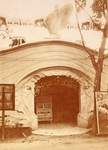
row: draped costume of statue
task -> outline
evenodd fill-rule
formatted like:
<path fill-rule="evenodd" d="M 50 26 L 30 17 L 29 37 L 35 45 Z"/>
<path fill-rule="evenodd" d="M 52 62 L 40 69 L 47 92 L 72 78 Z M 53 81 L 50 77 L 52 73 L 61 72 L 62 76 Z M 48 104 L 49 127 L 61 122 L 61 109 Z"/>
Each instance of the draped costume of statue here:
<path fill-rule="evenodd" d="M 69 3 L 67 4 L 65 4 L 60 10 L 58 6 L 59 5 L 55 5 L 55 10 L 48 15 L 45 22 L 46 22 L 46 26 L 51 36 L 52 35 L 56 35 L 54 36 L 58 37 L 59 31 L 65 28 L 67 25 L 69 21 L 69 19 L 72 13 L 73 9 L 73 5 Z"/>

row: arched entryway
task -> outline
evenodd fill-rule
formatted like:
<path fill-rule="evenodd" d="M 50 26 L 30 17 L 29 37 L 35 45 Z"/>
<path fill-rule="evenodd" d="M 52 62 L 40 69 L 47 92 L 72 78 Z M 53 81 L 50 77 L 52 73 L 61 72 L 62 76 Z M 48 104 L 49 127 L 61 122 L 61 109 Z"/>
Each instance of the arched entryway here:
<path fill-rule="evenodd" d="M 92 114 L 93 104 L 93 100 L 92 83 L 90 78 L 83 73 L 77 70 L 65 67 L 49 67 L 51 68 L 46 68 L 40 69 L 29 74 L 22 79 L 18 84 L 16 90 L 16 109 L 21 112 L 21 111 L 25 113 L 25 115 L 29 116 L 29 117 L 33 114 L 37 114 L 36 109 L 36 97 L 37 97 L 43 101 L 42 99 L 43 99 L 47 100 L 51 98 L 52 102 L 52 110 L 53 108 L 52 115 L 52 119 L 46 120 L 54 122 L 53 123 L 53 124 L 60 123 L 60 122 L 67 123 L 71 122 L 73 124 L 80 127 L 88 127 L 89 125 L 89 118 Z M 50 114 L 49 111 L 44 113 Z M 40 122 L 40 118 L 38 118 L 38 122 Z M 36 123 L 35 122 L 34 127 L 36 127 Z M 31 124 L 33 124 L 33 121 L 31 121 Z M 41 105 L 38 106 L 41 108 Z M 39 113 L 41 114 L 41 110 Z M 47 123 L 50 125 L 48 121 Z"/>
<path fill-rule="evenodd" d="M 1 79 L 1 83 L 11 83 L 15 84 L 15 111 L 10 112 L 11 117 L 9 120 L 11 125 L 13 125 L 13 117 L 16 121 L 17 116 L 19 118 L 17 124 L 20 123 L 33 129 L 37 129 L 37 117 L 34 110 L 34 85 L 40 80 L 46 77 L 59 76 L 59 77 L 63 76 L 68 77 L 74 80 L 79 83 L 80 87 L 79 96 L 79 112 L 77 115 L 77 126 L 82 127 L 89 127 L 89 119 L 91 115 L 93 115 L 94 94 L 93 90 L 94 84 L 95 71 L 89 58 L 88 54 L 81 45 L 75 43 L 59 40 L 44 40 L 46 41 L 41 41 L 33 43 L 29 43 L 24 45 L 3 51 L 0 52 L 1 58 L 2 59 L 1 63 L 3 66 L 0 71 Z M 107 76 L 106 69 L 105 67 L 102 76 L 102 90 L 105 90 L 106 86 L 106 82 Z M 95 54 L 93 50 L 86 48 L 91 54 Z M 58 93 L 60 95 L 60 99 L 62 99 L 62 94 Z M 59 99 L 55 95 L 55 101 Z M 9 115 L 9 112 L 6 112 L 6 115 Z M 66 99 L 68 98 L 63 98 Z"/>
<path fill-rule="evenodd" d="M 36 84 L 35 82 L 35 112 L 38 116 L 39 121 L 50 121 L 50 120 L 54 123 L 70 123 L 77 124 L 77 115 L 79 112 L 79 88 L 80 86 L 78 82 L 71 78 L 61 75 L 63 76 L 53 76 L 41 78 Z"/>

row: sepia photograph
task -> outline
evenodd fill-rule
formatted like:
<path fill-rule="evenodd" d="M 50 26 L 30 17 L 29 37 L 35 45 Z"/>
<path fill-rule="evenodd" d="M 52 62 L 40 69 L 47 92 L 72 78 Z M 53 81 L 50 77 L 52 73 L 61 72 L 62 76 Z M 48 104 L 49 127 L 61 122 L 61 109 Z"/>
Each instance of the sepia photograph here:
<path fill-rule="evenodd" d="M 108 150 L 108 0 L 0 0 L 0 150 L 66 150 L 81 150 L 85 149 L 92 150 Z"/>
<path fill-rule="evenodd" d="M 98 127 L 98 133 L 103 134 L 108 134 L 108 103 L 107 94 L 108 96 L 107 92 L 96 92 L 96 97 L 97 109 L 97 113 Z"/>

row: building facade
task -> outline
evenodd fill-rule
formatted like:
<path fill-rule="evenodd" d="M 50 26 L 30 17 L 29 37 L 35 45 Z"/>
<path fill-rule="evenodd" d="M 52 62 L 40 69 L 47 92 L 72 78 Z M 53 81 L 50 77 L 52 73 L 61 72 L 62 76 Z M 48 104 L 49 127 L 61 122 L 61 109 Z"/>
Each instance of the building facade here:
<path fill-rule="evenodd" d="M 42 22 L 44 22 L 45 17 L 30 18 L 22 18 L 10 17 L 3 14 L 0 14 L 0 17 L 4 18 L 6 22 L 6 25 L 11 26 L 15 26 L 13 25 L 18 26 L 39 26 L 37 25 L 42 24 Z"/>
<path fill-rule="evenodd" d="M 45 40 L 47 41 L 42 41 L 34 43 L 27 44 L 0 52 L 0 83 L 5 84 L 15 84 L 15 111 L 6 111 L 7 116 L 6 120 L 6 124 L 9 125 L 21 124 L 24 126 L 28 126 L 35 130 L 38 126 L 37 123 L 40 118 L 40 122 L 43 114 L 43 121 L 47 120 L 53 122 L 72 122 L 78 126 L 88 128 L 86 127 L 91 127 L 91 119 L 93 115 L 94 99 L 94 83 L 95 71 L 91 63 L 89 56 L 81 45 L 75 43 L 59 40 Z M 105 65 L 103 71 L 102 75 L 101 90 L 105 92 L 107 87 L 108 75 L 107 66 Z M 37 109 L 37 99 L 43 100 Z M 94 51 L 88 48 L 89 52 L 94 53 Z M 106 64 L 107 60 L 105 58 L 104 62 Z M 44 105 L 47 108 L 41 108 Z"/>

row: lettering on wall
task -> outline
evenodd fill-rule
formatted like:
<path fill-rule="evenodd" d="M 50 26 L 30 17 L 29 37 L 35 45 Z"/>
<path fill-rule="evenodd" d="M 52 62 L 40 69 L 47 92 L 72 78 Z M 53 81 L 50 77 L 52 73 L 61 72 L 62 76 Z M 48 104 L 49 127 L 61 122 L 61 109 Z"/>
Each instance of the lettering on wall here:
<path fill-rule="evenodd" d="M 59 76 L 61 77 L 57 76 L 53 76 L 51 77 L 47 77 L 43 78 L 36 83 L 35 84 L 35 95 L 43 93 L 52 94 L 56 93 L 57 89 L 57 87 L 63 86 L 74 89 L 76 90 L 78 86 L 76 83 L 75 85 L 76 81 L 68 77 L 64 76 Z"/>

